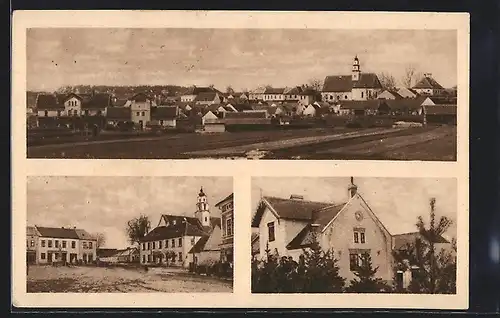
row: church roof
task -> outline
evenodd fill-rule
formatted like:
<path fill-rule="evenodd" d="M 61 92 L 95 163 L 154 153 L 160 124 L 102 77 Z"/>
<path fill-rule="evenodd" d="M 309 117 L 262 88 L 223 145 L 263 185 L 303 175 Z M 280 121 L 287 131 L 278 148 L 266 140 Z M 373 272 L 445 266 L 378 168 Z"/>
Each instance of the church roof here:
<path fill-rule="evenodd" d="M 220 218 L 214 217 L 210 217 L 211 226 L 203 226 L 197 218 L 193 217 L 188 217 L 177 215 L 162 215 L 162 219 L 169 223 L 165 226 L 158 226 L 151 231 L 141 239 L 141 242 L 156 241 L 158 240 L 167 239 L 185 236 L 204 236 L 208 235 L 213 227 L 220 226 Z"/>
<path fill-rule="evenodd" d="M 328 76 L 325 78 L 323 87 L 322 92 L 350 92 L 354 88 L 364 88 L 381 89 L 383 88 L 376 74 L 372 73 L 360 73 L 359 81 L 353 81 L 351 75 L 338 75 Z"/>

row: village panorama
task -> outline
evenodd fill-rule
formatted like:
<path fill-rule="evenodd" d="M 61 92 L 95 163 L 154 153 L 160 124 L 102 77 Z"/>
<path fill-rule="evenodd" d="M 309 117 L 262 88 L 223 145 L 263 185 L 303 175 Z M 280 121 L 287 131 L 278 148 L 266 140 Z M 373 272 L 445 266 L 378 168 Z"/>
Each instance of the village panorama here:
<path fill-rule="evenodd" d="M 398 82 L 391 74 L 363 72 L 363 59 L 357 55 L 345 60 L 345 65 L 352 65 L 351 74 L 331 74 L 322 79 L 312 79 L 290 87 L 263 85 L 252 90 L 236 91 L 229 85 L 224 90 L 212 86 L 149 85 L 135 86 L 97 86 L 85 85 L 63 86 L 55 92 L 27 92 L 27 152 L 29 158 L 180 159 L 204 158 L 233 159 L 348 159 L 456 161 L 457 86 L 446 88 L 429 72 L 420 72 L 412 66 L 405 67 L 405 78 Z"/>
<path fill-rule="evenodd" d="M 231 293 L 233 286 L 233 240 L 234 230 L 233 193 L 222 189 L 206 188 L 202 184 L 211 185 L 223 182 L 218 180 L 204 181 L 200 178 L 186 182 L 179 178 L 170 180 L 134 180 L 143 186 L 171 185 L 175 183 L 193 188 L 184 192 L 180 187 L 171 192 L 180 199 L 164 198 L 171 204 L 162 204 L 162 200 L 148 204 L 147 212 L 139 213 L 132 208 L 134 204 L 125 200 L 115 203 L 114 207 L 120 214 L 106 213 L 114 199 L 119 199 L 122 189 L 116 188 L 122 180 L 118 178 L 88 177 L 79 178 L 73 177 L 32 177 L 28 184 L 30 198 L 26 231 L 26 255 L 27 293 L 51 292 L 78 293 L 98 293 L 161 292 L 165 293 L 200 292 L 212 292 Z M 67 200 L 74 200 L 73 207 L 64 212 L 45 202 L 35 202 L 35 194 L 49 191 L 43 185 L 49 183 L 51 189 L 57 188 L 67 196 Z M 107 186 L 107 193 L 103 195 L 86 187 L 97 181 Z M 128 188 L 127 192 L 135 196 L 134 200 L 140 199 L 140 189 Z M 67 213 L 79 213 L 76 218 Z M 65 206 L 64 198 L 58 206 Z M 187 191 L 191 196 L 182 196 Z"/>

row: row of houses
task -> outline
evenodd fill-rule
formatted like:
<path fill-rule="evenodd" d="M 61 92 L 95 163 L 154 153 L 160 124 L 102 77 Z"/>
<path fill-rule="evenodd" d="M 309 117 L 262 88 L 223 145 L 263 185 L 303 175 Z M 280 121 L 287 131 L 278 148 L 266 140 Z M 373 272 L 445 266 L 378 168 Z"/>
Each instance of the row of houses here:
<path fill-rule="evenodd" d="M 26 259 L 29 264 L 50 264 L 56 262 L 76 264 L 77 263 L 91 263 L 96 260 L 97 252 L 97 239 L 84 230 L 73 227 L 59 227 L 61 228 L 36 226 L 27 226 L 26 231 Z"/>
<path fill-rule="evenodd" d="M 216 217 L 211 214 L 211 208 L 204 190 L 200 189 L 197 200 L 194 216 L 185 216 L 170 214 L 162 214 L 157 226 L 150 231 L 141 239 L 139 248 L 140 258 L 140 263 L 144 265 L 155 265 L 167 264 L 188 268 L 190 264 L 201 264 L 213 262 L 233 263 L 233 239 L 234 229 L 233 194 L 229 195 L 214 205 L 220 210 L 220 217 Z"/>
<path fill-rule="evenodd" d="M 354 279 L 356 270 L 361 264 L 361 255 L 366 252 L 371 255 L 374 268 L 378 267 L 377 275 L 387 282 L 393 282 L 395 260 L 393 256 L 393 251 L 405 248 L 407 243 L 414 242 L 416 238 L 425 239 L 417 232 L 398 234 L 391 234 L 378 217 L 376 213 L 364 199 L 351 177 L 351 183 L 347 185 L 345 198 L 336 198 L 330 202 L 316 202 L 305 200 L 303 196 L 297 195 L 292 195 L 288 198 L 261 196 L 259 207 L 252 218 L 252 253 L 254 258 L 261 259 L 268 253 L 277 253 L 281 256 L 290 256 L 297 261 L 304 250 L 309 249 L 314 240 L 318 241 L 323 250 L 331 250 L 338 261 L 339 275 L 349 280 Z M 412 270 L 398 271 L 396 279 L 405 289 L 411 281 Z M 444 249 L 450 251 L 452 247 L 450 242 L 440 235 L 435 240 L 437 251 Z"/>

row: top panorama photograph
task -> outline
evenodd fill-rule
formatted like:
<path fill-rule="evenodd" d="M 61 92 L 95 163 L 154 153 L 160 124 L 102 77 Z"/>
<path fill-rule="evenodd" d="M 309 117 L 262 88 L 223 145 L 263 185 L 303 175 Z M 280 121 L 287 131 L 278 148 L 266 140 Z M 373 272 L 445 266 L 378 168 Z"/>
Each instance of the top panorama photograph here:
<path fill-rule="evenodd" d="M 457 30 L 226 29 L 166 28 L 33 28 L 27 30 L 26 118 L 28 158 L 105 159 L 203 159 L 396 160 L 457 161 Z"/>

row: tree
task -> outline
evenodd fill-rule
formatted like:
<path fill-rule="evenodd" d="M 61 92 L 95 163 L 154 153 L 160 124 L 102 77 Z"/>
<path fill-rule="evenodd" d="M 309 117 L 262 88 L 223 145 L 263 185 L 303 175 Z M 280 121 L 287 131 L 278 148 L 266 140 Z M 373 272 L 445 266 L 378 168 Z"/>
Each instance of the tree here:
<path fill-rule="evenodd" d="M 391 74 L 384 72 L 383 72 L 378 75 L 379 80 L 381 84 L 384 89 L 394 89 L 396 86 L 396 79 Z"/>
<path fill-rule="evenodd" d="M 429 223 L 428 227 L 421 216 L 418 217 L 416 225 L 420 236 L 400 250 L 394 253 L 395 259 L 398 264 L 400 270 L 410 270 L 412 265 L 414 268 L 412 275 L 412 280 L 408 289 L 413 293 L 439 294 L 448 293 L 455 293 L 456 279 L 456 254 L 449 250 L 442 249 L 437 251 L 437 243 L 442 242 L 442 236 L 449 228 L 453 221 L 443 215 L 437 222 L 435 212 L 436 202 L 435 198 L 431 198 L 430 203 L 430 214 Z M 454 241 L 452 241 L 452 251 L 456 248 Z M 406 262 L 407 264 L 402 266 Z"/>
<path fill-rule="evenodd" d="M 235 92 L 233 88 L 229 85 L 229 86 L 226 87 L 226 93 L 229 94 L 234 94 Z"/>
<path fill-rule="evenodd" d="M 141 238 L 145 236 L 149 231 L 150 227 L 150 222 L 148 217 L 144 215 L 142 215 L 137 218 L 128 221 L 126 230 L 129 240 L 131 244 L 139 244 Z"/>
<path fill-rule="evenodd" d="M 106 242 L 106 237 L 104 233 L 100 232 L 96 233 L 95 232 L 94 236 L 97 240 L 96 245 L 97 243 L 96 248 L 100 248 L 104 246 L 105 246 Z"/>
<path fill-rule="evenodd" d="M 342 292 L 345 284 L 345 279 L 339 275 L 339 268 L 331 250 L 323 251 L 315 234 L 313 236 L 313 241 L 308 250 L 304 250 L 303 257 L 300 261 L 298 271 L 299 275 L 303 273 L 302 278 L 303 282 L 299 292 L 308 293 L 323 293 Z"/>
<path fill-rule="evenodd" d="M 323 81 L 317 78 L 313 78 L 309 80 L 307 86 L 317 91 L 321 91 L 323 86 Z"/>
<path fill-rule="evenodd" d="M 361 293 L 375 293 L 387 290 L 388 286 L 384 283 L 382 279 L 375 276 L 378 270 L 378 267 L 373 268 L 372 261 L 371 257 L 369 253 L 363 253 L 360 259 L 362 264 L 354 272 L 356 279 L 351 280 L 348 288 L 347 289 L 348 292 Z"/>
<path fill-rule="evenodd" d="M 410 88 L 414 86 L 421 76 L 420 72 L 417 72 L 417 70 L 415 66 L 411 64 L 405 68 L 405 70 L 404 74 L 402 78 L 402 83 L 405 87 Z"/>

